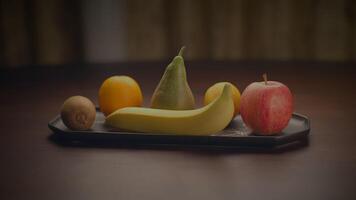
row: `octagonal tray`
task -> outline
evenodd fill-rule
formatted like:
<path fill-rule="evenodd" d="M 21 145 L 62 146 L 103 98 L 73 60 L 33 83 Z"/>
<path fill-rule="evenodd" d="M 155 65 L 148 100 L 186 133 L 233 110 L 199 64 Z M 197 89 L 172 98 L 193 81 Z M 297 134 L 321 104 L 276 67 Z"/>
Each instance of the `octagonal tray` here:
<path fill-rule="evenodd" d="M 225 147 L 240 148 L 251 148 L 256 147 L 261 148 L 271 148 L 295 142 L 304 141 L 307 139 L 310 129 L 310 122 L 308 118 L 300 114 L 294 113 L 288 125 L 280 134 L 273 136 L 259 136 L 253 133 L 250 129 L 246 127 L 239 114 L 224 130 L 209 136 L 176 135 L 168 134 L 170 135 L 147 133 L 130 132 L 114 129 L 105 125 L 105 118 L 103 114 L 97 110 L 96 121 L 90 130 L 84 131 L 73 131 L 67 128 L 63 123 L 59 115 L 48 123 L 48 127 L 54 132 L 53 136 L 57 141 L 59 140 L 69 142 L 72 144 L 98 145 L 102 146 L 109 145 L 146 145 L 155 146 L 159 145 L 180 146 L 205 146 L 211 148 Z"/>

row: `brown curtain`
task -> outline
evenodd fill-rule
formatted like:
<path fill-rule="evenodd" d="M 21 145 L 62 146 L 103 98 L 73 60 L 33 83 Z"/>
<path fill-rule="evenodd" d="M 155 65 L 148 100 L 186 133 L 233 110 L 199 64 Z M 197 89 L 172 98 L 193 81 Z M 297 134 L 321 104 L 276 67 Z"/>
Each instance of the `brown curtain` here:
<path fill-rule="evenodd" d="M 196 60 L 287 60 L 330 61 L 356 61 L 356 1 L 352 0 L 193 0 L 181 0 L 177 1 L 163 0 L 100 0 L 0 0 L 0 66 L 36 64 L 53 64 L 95 62 L 107 62 L 141 60 L 157 60 L 166 59 L 176 54 L 179 48 L 183 45 L 187 46 L 186 58 Z"/>

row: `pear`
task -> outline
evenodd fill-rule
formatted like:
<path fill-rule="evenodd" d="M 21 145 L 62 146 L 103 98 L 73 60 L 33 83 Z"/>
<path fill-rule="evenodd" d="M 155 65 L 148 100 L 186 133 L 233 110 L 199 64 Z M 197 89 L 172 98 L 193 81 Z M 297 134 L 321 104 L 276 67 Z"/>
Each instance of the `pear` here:
<path fill-rule="evenodd" d="M 182 57 L 185 47 L 183 46 L 180 50 L 178 55 L 174 57 L 173 61 L 167 66 L 163 75 L 158 85 L 155 90 L 151 99 L 151 107 L 154 108 L 172 110 L 190 110 L 195 108 L 195 100 L 192 92 L 187 81 L 186 71 L 183 57 Z"/>

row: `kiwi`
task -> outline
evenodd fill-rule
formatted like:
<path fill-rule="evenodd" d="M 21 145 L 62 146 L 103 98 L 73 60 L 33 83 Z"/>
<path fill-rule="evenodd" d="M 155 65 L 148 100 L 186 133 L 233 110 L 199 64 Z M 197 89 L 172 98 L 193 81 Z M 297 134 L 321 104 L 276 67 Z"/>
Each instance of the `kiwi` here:
<path fill-rule="evenodd" d="M 94 105 L 88 98 L 81 96 L 72 96 L 67 99 L 63 104 L 61 110 L 61 117 L 64 124 L 69 128 L 73 130 L 86 130 L 90 129 L 93 124 L 95 120 L 96 114 L 96 110 Z"/>

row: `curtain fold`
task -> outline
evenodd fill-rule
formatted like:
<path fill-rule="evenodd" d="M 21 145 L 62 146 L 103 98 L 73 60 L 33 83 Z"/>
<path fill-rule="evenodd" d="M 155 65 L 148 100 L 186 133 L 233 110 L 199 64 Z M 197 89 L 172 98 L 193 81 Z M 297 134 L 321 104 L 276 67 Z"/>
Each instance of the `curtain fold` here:
<path fill-rule="evenodd" d="M 182 0 L 178 1 L 162 0 L 100 0 L 0 0 L 0 65 L 57 64 L 129 61 L 161 60 L 174 56 L 182 45 L 187 46 L 186 58 L 193 60 L 296 60 L 319 61 L 356 61 L 356 1 L 352 0 L 275 0 L 271 1 L 257 0 Z"/>

